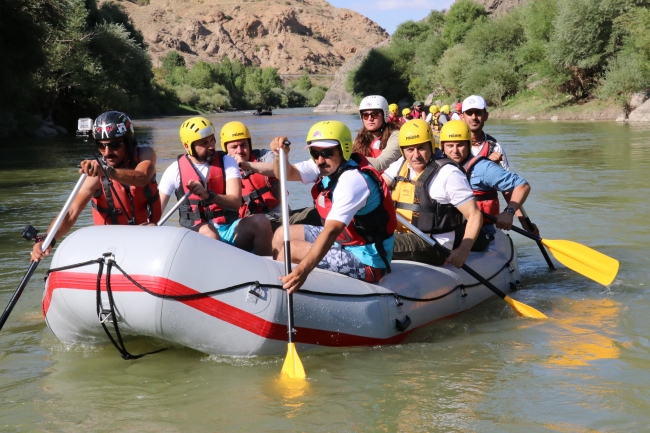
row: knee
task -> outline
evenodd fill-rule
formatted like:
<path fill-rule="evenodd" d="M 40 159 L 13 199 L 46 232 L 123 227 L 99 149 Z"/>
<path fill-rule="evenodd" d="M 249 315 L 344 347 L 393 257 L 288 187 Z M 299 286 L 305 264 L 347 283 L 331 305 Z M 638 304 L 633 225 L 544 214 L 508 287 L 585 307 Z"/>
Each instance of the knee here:
<path fill-rule="evenodd" d="M 257 214 L 250 217 L 252 225 L 257 233 L 268 233 L 270 236 L 272 232 L 270 220 L 264 215 L 260 214 Z"/>

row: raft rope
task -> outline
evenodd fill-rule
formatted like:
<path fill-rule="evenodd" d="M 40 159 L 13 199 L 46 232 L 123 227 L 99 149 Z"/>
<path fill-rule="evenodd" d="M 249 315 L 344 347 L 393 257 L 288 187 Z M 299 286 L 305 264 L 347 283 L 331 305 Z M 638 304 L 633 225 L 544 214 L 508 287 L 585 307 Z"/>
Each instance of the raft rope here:
<path fill-rule="evenodd" d="M 283 285 L 271 284 L 263 284 L 258 281 L 251 281 L 207 292 L 184 295 L 167 295 L 151 291 L 127 274 L 115 261 L 112 253 L 104 253 L 102 257 L 84 262 L 47 270 L 44 280 L 48 278 L 51 273 L 77 268 L 94 264 L 99 264 L 96 286 L 96 305 L 98 318 L 101 325 L 109 339 L 124 360 L 138 359 L 146 355 L 158 353 L 168 348 L 163 348 L 158 350 L 137 355 L 132 355 L 126 348 L 119 329 L 114 300 L 110 282 L 112 269 L 115 268 L 134 285 L 146 293 L 157 298 L 181 301 L 200 299 L 246 287 L 255 286 L 248 291 L 257 296 L 256 290 L 263 287 L 284 290 Z M 463 290 L 470 287 L 480 286 L 481 282 L 468 285 L 459 284 L 442 295 L 429 298 L 418 298 L 399 295 L 395 292 L 354 294 L 322 292 L 305 289 L 298 290 L 297 295 L 312 295 L 332 297 L 363 298 L 378 297 L 393 297 L 398 307 L 403 305 L 403 300 L 414 302 L 431 302 L 447 297 L 459 289 Z M 109 302 L 109 310 L 104 309 L 101 298 L 101 280 L 105 264 L 106 266 L 106 290 Z M 512 240 L 509 236 L 511 255 L 507 262 L 495 273 L 486 280 L 491 280 L 501 273 L 505 268 L 509 267 L 514 257 L 514 248 Z M 116 337 L 114 338 L 105 323 L 111 318 Z"/>

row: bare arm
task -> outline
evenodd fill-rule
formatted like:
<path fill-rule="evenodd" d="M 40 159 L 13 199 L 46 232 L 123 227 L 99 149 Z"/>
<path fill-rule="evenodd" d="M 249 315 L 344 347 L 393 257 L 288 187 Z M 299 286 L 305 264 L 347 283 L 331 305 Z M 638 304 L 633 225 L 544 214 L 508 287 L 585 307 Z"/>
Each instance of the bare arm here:
<path fill-rule="evenodd" d="M 456 208 L 463 214 L 463 215 L 467 221 L 464 236 L 458 248 L 452 250 L 445 263 L 449 263 L 459 268 L 463 266 L 468 257 L 472 247 L 479 234 L 482 225 L 483 217 L 476 204 L 475 200 L 473 199 Z"/>
<path fill-rule="evenodd" d="M 524 217 L 519 210 L 525 201 L 530 192 L 531 188 L 527 182 L 514 188 L 512 192 L 504 195 L 508 201 L 508 207 L 513 208 L 520 219 Z M 512 215 L 505 211 L 497 215 L 497 219 L 496 226 L 501 229 L 509 230 L 511 229 L 514 215 Z"/>
<path fill-rule="evenodd" d="M 160 200 L 161 206 L 161 210 L 163 213 L 165 209 L 167 204 L 168 204 L 170 196 L 159 191 Z"/>
<path fill-rule="evenodd" d="M 239 210 L 242 203 L 241 186 L 241 179 L 239 177 L 226 180 L 226 194 L 215 194 L 211 202 L 224 209 Z M 209 199 L 209 192 L 203 187 L 202 183 L 196 180 L 190 180 L 187 184 L 188 190 L 205 201 Z"/>
<path fill-rule="evenodd" d="M 156 155 L 152 147 L 141 147 L 139 150 L 140 163 L 133 169 L 116 168 L 109 173 L 109 178 L 118 182 L 128 185 L 139 187 L 143 187 L 147 185 L 155 173 Z M 80 163 L 81 168 L 79 173 L 85 173 L 89 176 L 94 177 L 103 175 L 103 171 L 99 167 L 99 163 L 95 160 L 85 160 Z"/>
<path fill-rule="evenodd" d="M 284 288 L 292 293 L 300 288 L 304 283 L 311 272 L 318 264 L 328 252 L 336 239 L 346 226 L 343 222 L 331 220 L 326 220 L 323 231 L 319 234 L 305 258 L 294 268 L 291 273 L 281 278 Z"/>
<path fill-rule="evenodd" d="M 87 177 L 78 193 L 67 212 L 59 228 L 55 234 L 54 239 L 60 239 L 68 233 L 90 200 L 97 189 L 101 187 L 100 181 L 98 177 Z M 51 247 L 42 253 L 42 241 L 34 245 L 31 256 L 33 261 L 39 261 L 45 256 L 49 255 L 51 251 Z M 48 234 L 51 229 L 56 219 L 55 217 L 48 229 Z"/>
<path fill-rule="evenodd" d="M 241 169 L 246 170 L 250 170 L 255 173 L 259 173 L 265 176 L 270 177 L 275 177 L 275 175 L 273 163 L 267 162 L 255 162 L 245 161 L 238 155 L 233 156 L 237 161 Z"/>
<path fill-rule="evenodd" d="M 389 138 L 387 142 L 386 148 L 382 150 L 382 152 L 379 157 L 375 158 L 369 157 L 367 159 L 373 166 L 377 171 L 382 172 L 388 168 L 392 163 L 401 157 L 401 154 L 398 141 L 399 131 L 394 131 Z"/>
<path fill-rule="evenodd" d="M 287 137 L 275 137 L 270 144 L 270 148 L 274 153 L 275 158 L 273 164 L 273 172 L 272 176 L 280 179 L 280 164 L 279 149 L 282 148 L 284 149 L 286 163 L 287 173 L 287 181 L 302 181 L 299 171 L 294 166 L 290 164 L 288 158 L 290 150 L 290 147 L 283 144 Z"/>

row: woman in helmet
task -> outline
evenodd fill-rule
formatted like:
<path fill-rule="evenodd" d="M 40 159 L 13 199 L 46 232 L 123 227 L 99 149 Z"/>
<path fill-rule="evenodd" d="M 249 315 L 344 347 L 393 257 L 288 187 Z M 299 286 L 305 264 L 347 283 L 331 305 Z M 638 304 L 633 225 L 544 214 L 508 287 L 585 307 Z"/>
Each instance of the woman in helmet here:
<path fill-rule="evenodd" d="M 152 147 L 137 146 L 133 125 L 126 113 L 115 111 L 109 111 L 98 116 L 93 125 L 94 144 L 101 155 L 100 160 L 92 159 L 82 161 L 80 172 L 88 176 L 74 200 L 55 236 L 55 241 L 65 235 L 74 224 L 91 199 L 94 225 L 127 225 L 154 224 L 160 219 L 161 211 L 156 180 L 156 154 Z M 42 243 L 37 243 L 32 250 L 32 260 L 38 261 L 50 252 L 50 247 L 44 254 L 41 250 Z"/>
<path fill-rule="evenodd" d="M 291 261 L 298 264 L 289 275 L 282 278 L 284 288 L 292 292 L 300 288 L 311 271 L 316 267 L 340 273 L 372 283 L 378 282 L 385 273 L 389 272 L 393 245 L 393 234 L 396 224 L 395 209 L 386 185 L 377 171 L 364 156 L 352 152 L 352 140 L 349 128 L 339 121 L 324 121 L 316 124 L 309 130 L 306 141 L 312 159 L 292 165 L 288 161 L 289 148 L 283 144 L 287 137 L 276 137 L 270 145 L 276 155 L 274 169 L 276 176 L 280 177 L 279 149 L 284 147 L 287 160 L 287 180 L 315 184 L 311 191 L 315 206 L 324 222 L 322 227 L 307 225 L 290 225 Z M 282 230 L 277 230 L 273 240 L 273 255 L 276 260 L 284 258 L 284 240 Z"/>
<path fill-rule="evenodd" d="M 221 150 L 216 150 L 215 128 L 207 118 L 195 117 L 183 122 L 180 129 L 180 138 L 186 152 L 178 156 L 176 161 L 165 170 L 160 185 L 161 202 L 163 210 L 172 194 L 180 199 L 188 192 L 192 193 L 186 202 L 179 209 L 181 226 L 191 229 L 214 239 L 218 239 L 242 249 L 253 252 L 258 255 L 268 256 L 271 252 L 270 245 L 272 234 L 269 220 L 262 214 L 240 219 L 238 214 L 242 201 L 242 192 L 240 171 L 236 161 Z"/>
<path fill-rule="evenodd" d="M 394 163 L 383 173 L 384 179 L 390 185 L 397 212 L 422 231 L 432 236 L 439 243 L 452 251 L 447 259 L 434 248 L 399 224 L 395 234 L 394 259 L 411 260 L 434 265 L 441 265 L 446 262 L 460 268 L 465 262 L 479 234 L 483 218 L 476 204 L 473 192 L 464 174 L 457 164 L 434 150 L 433 137 L 430 127 L 424 120 L 416 119 L 404 124 L 400 131 L 399 142 L 403 157 Z M 460 131 L 444 126 L 441 132 L 441 142 L 455 137 Z"/>
<path fill-rule="evenodd" d="M 377 95 L 372 95 L 363 99 L 360 104 L 359 111 L 363 126 L 357 135 L 354 141 L 353 151 L 365 156 L 372 165 L 380 172 L 384 170 L 393 162 L 398 159 L 400 155 L 398 141 L 399 127 L 393 123 L 387 121 L 388 115 L 388 103 L 384 97 Z"/>
<path fill-rule="evenodd" d="M 399 122 L 399 116 L 398 112 L 399 110 L 398 105 L 393 103 L 389 105 L 389 114 L 386 122 L 390 122 L 395 124 L 399 127 L 401 125 Z"/>

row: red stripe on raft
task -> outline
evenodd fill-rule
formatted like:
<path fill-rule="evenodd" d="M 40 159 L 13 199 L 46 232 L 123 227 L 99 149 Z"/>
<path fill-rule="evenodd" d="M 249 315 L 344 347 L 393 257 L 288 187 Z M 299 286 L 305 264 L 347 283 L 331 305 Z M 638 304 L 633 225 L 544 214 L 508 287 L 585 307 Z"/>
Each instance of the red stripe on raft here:
<path fill-rule="evenodd" d="M 178 301 L 206 314 L 265 338 L 283 341 L 287 339 L 287 330 L 286 325 L 267 321 L 257 316 L 210 297 L 184 301 Z M 363 346 L 372 345 L 395 344 L 402 342 L 412 330 L 385 339 L 361 336 L 317 329 L 296 327 L 296 342 L 308 344 L 328 346 Z M 55 272 L 49 276 L 47 288 L 44 297 L 42 306 L 45 317 L 50 306 L 53 291 L 57 289 L 90 290 L 96 290 L 96 275 L 83 273 L 65 272 Z M 131 275 L 133 279 L 154 293 L 166 295 L 182 295 L 195 294 L 199 292 L 177 282 L 161 277 L 142 275 Z M 133 284 L 121 274 L 112 274 L 111 279 L 111 287 L 114 292 L 142 292 L 139 288 Z M 105 278 L 101 279 L 101 289 L 105 291 Z"/>

